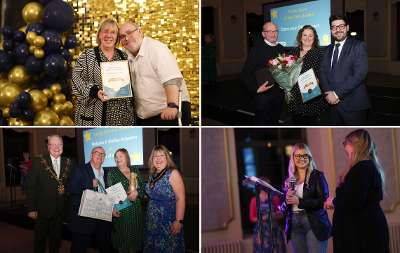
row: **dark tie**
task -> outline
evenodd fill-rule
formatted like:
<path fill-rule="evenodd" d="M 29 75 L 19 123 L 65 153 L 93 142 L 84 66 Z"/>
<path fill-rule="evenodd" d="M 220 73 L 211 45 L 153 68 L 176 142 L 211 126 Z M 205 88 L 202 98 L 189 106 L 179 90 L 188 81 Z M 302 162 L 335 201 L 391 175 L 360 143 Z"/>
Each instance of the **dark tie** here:
<path fill-rule="evenodd" d="M 340 43 L 338 43 L 334 46 L 336 46 L 332 61 L 332 65 L 330 75 L 330 85 L 331 91 L 335 91 L 336 87 L 335 86 L 335 75 L 337 64 L 338 57 L 339 51 Z"/>

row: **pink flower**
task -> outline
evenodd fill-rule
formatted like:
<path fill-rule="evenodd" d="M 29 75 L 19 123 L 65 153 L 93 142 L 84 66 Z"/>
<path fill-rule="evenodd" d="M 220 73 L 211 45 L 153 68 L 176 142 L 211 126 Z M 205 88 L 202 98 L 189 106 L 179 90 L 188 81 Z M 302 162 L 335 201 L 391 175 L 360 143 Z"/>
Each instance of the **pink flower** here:
<path fill-rule="evenodd" d="M 278 60 L 276 59 L 274 59 L 270 61 L 273 66 L 276 66 L 278 64 Z"/>
<path fill-rule="evenodd" d="M 294 62 L 291 58 L 290 61 L 289 59 L 287 63 L 286 66 L 290 67 Z"/>

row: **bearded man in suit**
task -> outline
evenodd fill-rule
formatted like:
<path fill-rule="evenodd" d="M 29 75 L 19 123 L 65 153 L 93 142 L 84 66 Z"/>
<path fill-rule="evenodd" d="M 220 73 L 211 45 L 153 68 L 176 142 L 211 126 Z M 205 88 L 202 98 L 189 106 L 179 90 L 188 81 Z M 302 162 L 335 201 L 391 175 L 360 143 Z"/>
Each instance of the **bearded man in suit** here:
<path fill-rule="evenodd" d="M 345 15 L 335 14 L 329 18 L 332 36 L 335 42 L 325 48 L 323 54 L 318 72 L 320 84 L 325 94 L 326 101 L 330 104 L 332 125 L 357 125 L 359 126 L 366 125 L 366 111 L 371 105 L 367 90 L 364 84 L 364 80 L 368 71 L 368 57 L 365 43 L 348 37 L 347 34 L 349 27 L 347 19 Z"/>
<path fill-rule="evenodd" d="M 27 202 L 28 216 L 34 220 L 34 228 L 35 232 L 34 239 L 34 252 L 45 252 L 46 248 L 47 231 L 49 231 L 49 253 L 59 252 L 62 230 L 62 222 L 67 206 L 67 195 L 66 186 L 71 174 L 71 160 L 61 156 L 63 149 L 63 144 L 62 137 L 56 135 L 52 135 L 47 137 L 48 154 L 38 156 L 33 159 L 27 189 Z"/>

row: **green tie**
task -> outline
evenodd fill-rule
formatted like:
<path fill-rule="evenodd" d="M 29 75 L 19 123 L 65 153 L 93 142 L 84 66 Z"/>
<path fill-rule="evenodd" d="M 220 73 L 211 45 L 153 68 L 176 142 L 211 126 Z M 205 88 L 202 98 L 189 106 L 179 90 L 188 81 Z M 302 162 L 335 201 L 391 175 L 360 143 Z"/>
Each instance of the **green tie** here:
<path fill-rule="evenodd" d="M 54 160 L 54 161 L 53 165 L 54 164 L 53 168 L 55 171 L 57 175 L 58 178 L 59 176 L 59 172 L 58 167 L 57 160 Z"/>

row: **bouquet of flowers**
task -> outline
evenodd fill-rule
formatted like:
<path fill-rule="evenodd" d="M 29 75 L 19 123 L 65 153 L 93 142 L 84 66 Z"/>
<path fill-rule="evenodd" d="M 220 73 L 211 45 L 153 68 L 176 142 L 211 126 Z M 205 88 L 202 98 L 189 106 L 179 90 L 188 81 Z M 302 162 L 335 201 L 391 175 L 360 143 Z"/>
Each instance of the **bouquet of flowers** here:
<path fill-rule="evenodd" d="M 270 66 L 269 70 L 275 79 L 279 86 L 286 90 L 285 99 L 286 103 L 289 104 L 291 100 L 291 96 L 290 92 L 296 83 L 298 79 L 299 75 L 301 71 L 303 61 L 303 57 L 298 58 L 297 56 L 289 55 L 284 55 L 278 54 L 278 57 L 274 59 L 270 59 L 267 66 Z"/>

